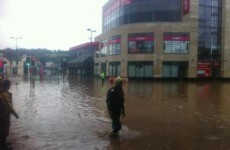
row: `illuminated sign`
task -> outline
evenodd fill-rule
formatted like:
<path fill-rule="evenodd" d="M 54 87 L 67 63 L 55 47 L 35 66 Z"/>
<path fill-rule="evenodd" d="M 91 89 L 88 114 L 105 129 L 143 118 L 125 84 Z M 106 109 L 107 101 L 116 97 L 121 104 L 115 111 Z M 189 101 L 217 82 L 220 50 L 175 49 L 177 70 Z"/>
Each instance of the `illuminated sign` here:
<path fill-rule="evenodd" d="M 130 37 L 129 36 L 128 41 L 143 41 L 141 40 L 148 41 L 154 41 L 154 37 L 152 36 L 139 36 L 135 37 Z"/>
<path fill-rule="evenodd" d="M 210 67 L 210 62 L 198 62 L 197 65 L 197 77 L 210 77 L 210 72 L 211 74 Z"/>
<path fill-rule="evenodd" d="M 0 60 L 0 68 L 3 68 L 4 64 L 3 60 L 1 58 Z"/>
<path fill-rule="evenodd" d="M 183 15 L 189 14 L 190 12 L 190 0 L 183 0 Z"/>

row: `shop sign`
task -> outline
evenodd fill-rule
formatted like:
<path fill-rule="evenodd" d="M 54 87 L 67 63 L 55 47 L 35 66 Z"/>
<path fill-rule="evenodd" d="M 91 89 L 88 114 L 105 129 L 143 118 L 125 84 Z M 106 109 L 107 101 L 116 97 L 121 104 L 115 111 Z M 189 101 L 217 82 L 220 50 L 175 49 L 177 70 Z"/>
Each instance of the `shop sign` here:
<path fill-rule="evenodd" d="M 210 77 L 210 62 L 198 62 L 197 65 L 197 77 Z"/>
<path fill-rule="evenodd" d="M 183 4 L 182 2 L 183 6 L 183 15 L 189 14 L 190 12 L 190 0 L 183 0 Z"/>

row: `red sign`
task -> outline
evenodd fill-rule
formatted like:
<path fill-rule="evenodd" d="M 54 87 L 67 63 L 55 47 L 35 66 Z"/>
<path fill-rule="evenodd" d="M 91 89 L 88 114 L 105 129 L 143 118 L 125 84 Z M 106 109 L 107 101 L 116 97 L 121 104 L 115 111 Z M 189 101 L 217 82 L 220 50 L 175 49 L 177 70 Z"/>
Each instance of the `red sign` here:
<path fill-rule="evenodd" d="M 111 40 L 110 39 L 109 44 L 111 44 L 120 43 L 121 41 L 121 39 L 119 38 Z"/>
<path fill-rule="evenodd" d="M 189 36 L 164 36 L 163 39 L 165 41 L 189 41 Z"/>
<path fill-rule="evenodd" d="M 0 68 L 3 68 L 4 64 L 3 60 L 0 59 Z"/>
<path fill-rule="evenodd" d="M 197 77 L 210 77 L 210 62 L 198 62 L 197 65 Z"/>
<path fill-rule="evenodd" d="M 190 0 L 183 0 L 183 4 L 182 2 L 183 6 L 183 15 L 189 14 L 190 12 Z"/>
<path fill-rule="evenodd" d="M 128 41 L 154 41 L 154 37 L 152 36 L 138 36 L 136 37 L 130 37 L 129 36 Z"/>

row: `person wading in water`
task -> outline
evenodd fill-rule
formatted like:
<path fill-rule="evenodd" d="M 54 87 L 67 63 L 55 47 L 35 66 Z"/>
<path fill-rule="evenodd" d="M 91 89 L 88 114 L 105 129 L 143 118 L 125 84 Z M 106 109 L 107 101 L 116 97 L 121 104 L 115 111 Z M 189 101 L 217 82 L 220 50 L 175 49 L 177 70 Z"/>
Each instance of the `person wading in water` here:
<path fill-rule="evenodd" d="M 12 100 L 12 95 L 9 91 L 9 90 L 11 86 L 11 81 L 7 80 L 5 80 L 1 83 L 0 100 L 0 145 L 1 143 L 0 148 L 1 149 L 7 148 L 6 140 L 9 134 L 10 124 L 10 115 L 13 114 L 16 118 L 17 119 L 19 118 L 18 114 L 15 111 L 13 107 Z"/>
<path fill-rule="evenodd" d="M 115 87 L 110 88 L 107 93 L 107 97 L 106 101 L 109 114 L 112 121 L 112 133 L 113 135 L 117 135 L 117 134 L 121 129 L 122 125 L 121 124 L 120 117 L 121 115 L 125 116 L 125 108 L 124 103 L 125 101 L 124 94 L 122 86 L 123 85 L 122 80 L 123 79 L 119 78 L 115 80 L 117 81 L 116 82 Z"/>

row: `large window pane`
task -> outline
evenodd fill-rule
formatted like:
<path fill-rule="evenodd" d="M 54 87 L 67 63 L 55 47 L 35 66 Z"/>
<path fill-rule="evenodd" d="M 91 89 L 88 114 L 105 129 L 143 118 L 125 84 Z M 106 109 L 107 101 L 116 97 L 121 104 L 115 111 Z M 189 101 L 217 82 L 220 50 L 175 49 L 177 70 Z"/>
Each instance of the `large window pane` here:
<path fill-rule="evenodd" d="M 129 34 L 128 37 L 128 53 L 130 54 L 137 53 L 135 54 L 140 53 L 138 54 L 145 53 L 153 53 L 154 49 L 154 34 L 152 33 L 132 33 L 134 34 Z"/>
<path fill-rule="evenodd" d="M 169 65 L 164 65 L 163 68 L 163 77 L 167 77 L 165 78 L 170 77 L 171 77 L 171 66 Z"/>
<path fill-rule="evenodd" d="M 105 40 L 101 42 L 101 48 L 100 53 L 101 51 L 101 57 L 103 57 L 107 56 L 108 50 L 108 40 Z"/>
<path fill-rule="evenodd" d="M 175 77 L 173 78 L 178 77 L 178 65 L 172 65 L 171 68 L 171 77 Z"/>
<path fill-rule="evenodd" d="M 170 33 L 164 33 L 163 37 L 164 45 L 164 53 L 188 53 L 189 49 L 189 41 L 190 43 L 189 33 L 172 33 L 168 32 Z"/>
<path fill-rule="evenodd" d="M 119 55 L 121 52 L 121 48 L 120 44 L 121 38 L 119 34 L 118 36 L 116 36 L 110 37 L 109 42 L 109 55 Z"/>
<path fill-rule="evenodd" d="M 110 29 L 119 25 L 131 23 L 148 22 L 160 22 L 164 21 L 169 22 L 180 22 L 182 19 L 182 1 L 180 0 L 133 0 L 128 3 L 121 3 L 124 1 L 117 0 L 112 2 L 104 8 L 103 13 L 103 20 L 107 23 L 103 23 L 103 31 L 106 31 Z M 119 22 L 117 21 L 113 21 L 115 20 L 119 20 Z"/>
<path fill-rule="evenodd" d="M 153 75 L 153 66 L 151 65 L 146 65 L 145 68 L 145 77 L 152 77 Z"/>
<path fill-rule="evenodd" d="M 133 61 L 135 62 L 128 62 L 128 77 L 153 77 L 153 62 L 147 62 L 143 61 L 139 62 L 137 61 Z"/>

